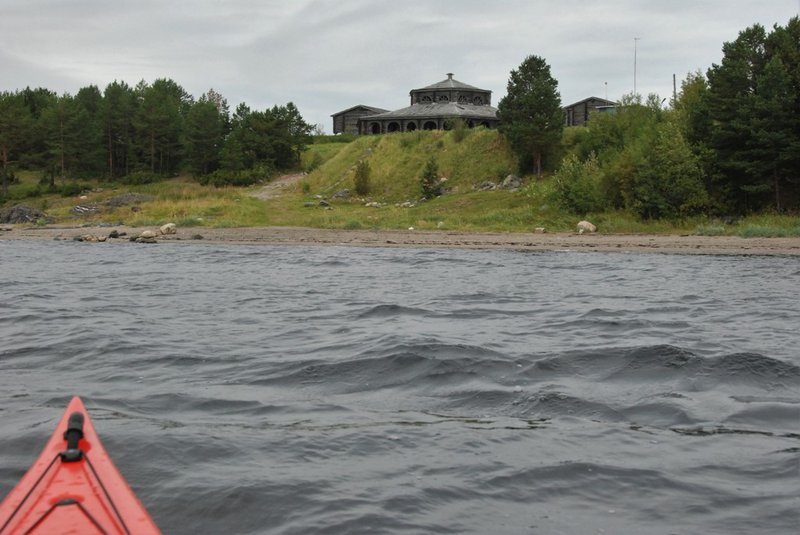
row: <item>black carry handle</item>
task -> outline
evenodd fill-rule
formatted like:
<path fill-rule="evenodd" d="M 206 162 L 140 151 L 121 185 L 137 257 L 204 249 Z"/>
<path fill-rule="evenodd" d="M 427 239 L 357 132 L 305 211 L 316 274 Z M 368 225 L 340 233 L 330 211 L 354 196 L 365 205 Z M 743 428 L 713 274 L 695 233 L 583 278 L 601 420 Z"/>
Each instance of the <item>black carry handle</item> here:
<path fill-rule="evenodd" d="M 84 435 L 83 431 L 84 419 L 84 415 L 80 412 L 76 411 L 71 414 L 68 420 L 67 430 L 64 433 L 64 438 L 67 442 L 67 449 L 61 453 L 61 459 L 65 462 L 73 462 L 82 459 L 83 452 L 78 447 L 79 441 Z"/>

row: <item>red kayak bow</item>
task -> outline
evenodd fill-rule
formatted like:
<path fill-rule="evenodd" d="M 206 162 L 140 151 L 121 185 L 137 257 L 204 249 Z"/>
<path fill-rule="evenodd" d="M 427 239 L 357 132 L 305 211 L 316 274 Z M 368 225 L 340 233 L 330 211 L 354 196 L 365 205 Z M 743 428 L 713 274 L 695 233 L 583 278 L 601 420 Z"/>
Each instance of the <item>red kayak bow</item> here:
<path fill-rule="evenodd" d="M 33 465 L 0 505 L 0 535 L 32 534 L 157 534 L 161 533 L 141 503 L 117 469 L 99 440 L 85 407 L 79 397 L 73 397 L 53 435 Z"/>

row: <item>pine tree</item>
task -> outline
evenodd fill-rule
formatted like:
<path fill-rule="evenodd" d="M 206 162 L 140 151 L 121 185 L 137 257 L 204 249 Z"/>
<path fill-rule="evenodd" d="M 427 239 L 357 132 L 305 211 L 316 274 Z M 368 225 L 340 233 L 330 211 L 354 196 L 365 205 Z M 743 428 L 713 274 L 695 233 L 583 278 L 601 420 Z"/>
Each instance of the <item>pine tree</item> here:
<path fill-rule="evenodd" d="M 204 175 L 214 171 L 218 166 L 222 145 L 224 141 L 224 135 L 225 121 L 216 103 L 202 96 L 199 101 L 192 106 L 187 116 L 185 134 L 187 159 L 193 173 L 197 175 Z"/>
<path fill-rule="evenodd" d="M 757 24 L 741 32 L 735 41 L 723 44 L 723 60 L 708 71 L 709 87 L 707 101 L 711 126 L 710 145 L 715 151 L 715 161 L 727 187 L 729 205 L 738 212 L 773 206 L 778 210 L 800 207 L 800 178 L 797 170 L 800 166 L 800 54 L 800 19 L 793 17 L 785 29 L 776 25 L 772 33 L 768 34 L 762 26 Z"/>
<path fill-rule="evenodd" d="M 8 186 L 10 170 L 9 165 L 13 158 L 19 157 L 19 153 L 25 145 L 29 136 L 32 125 L 32 120 L 22 97 L 19 93 L 2 92 L 0 96 L 0 162 L 3 166 L 0 170 L 0 196 L 5 197 L 8 193 Z"/>
<path fill-rule="evenodd" d="M 507 87 L 507 95 L 501 99 L 498 105 L 498 116 L 501 121 L 499 129 L 507 137 L 521 162 L 532 158 L 537 177 L 541 175 L 543 158 L 553 153 L 559 146 L 564 125 L 564 120 L 560 97 L 557 87 L 558 83 L 551 75 L 550 68 L 543 58 L 531 55 L 527 57 L 518 69 L 511 71 Z"/>
<path fill-rule="evenodd" d="M 425 199 L 430 199 L 442 195 L 442 182 L 438 175 L 438 164 L 435 157 L 431 157 L 426 164 L 422 174 L 421 183 L 422 194 Z"/>
<path fill-rule="evenodd" d="M 74 169 L 79 165 L 85 138 L 84 126 L 88 123 L 88 115 L 84 108 L 69 94 L 65 94 L 57 98 L 52 105 L 43 110 L 39 121 L 43 132 L 51 166 L 56 169 L 58 174 L 62 179 L 73 173 Z M 54 186 L 52 175 L 50 186 Z"/>

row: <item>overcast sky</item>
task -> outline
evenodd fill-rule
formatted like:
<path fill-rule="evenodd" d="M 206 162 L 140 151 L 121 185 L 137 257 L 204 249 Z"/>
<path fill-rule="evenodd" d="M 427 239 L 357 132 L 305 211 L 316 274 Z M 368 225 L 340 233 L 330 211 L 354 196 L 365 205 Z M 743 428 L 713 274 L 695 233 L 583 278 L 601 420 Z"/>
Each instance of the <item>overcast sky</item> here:
<path fill-rule="evenodd" d="M 440 81 L 451 71 L 457 80 L 492 91 L 494 106 L 505 93 L 509 72 L 531 54 L 542 56 L 551 67 L 564 105 L 592 96 L 616 99 L 633 91 L 635 69 L 638 93 L 671 96 L 673 74 L 681 81 L 690 71 L 705 70 L 721 60 L 722 42 L 734 40 L 740 31 L 755 23 L 784 25 L 800 11 L 800 0 L 353 0 L 134 0 L 0 0 L 0 91 L 42 86 L 57 92 L 74 94 L 79 88 L 93 83 L 102 89 L 114 79 L 134 85 L 142 79 L 172 78 L 196 98 L 212 87 L 227 98 L 232 109 L 242 101 L 257 110 L 293 101 L 308 122 L 323 125 L 327 133 L 332 131 L 330 115 L 360 103 L 394 110 L 409 105 L 408 91 Z"/>

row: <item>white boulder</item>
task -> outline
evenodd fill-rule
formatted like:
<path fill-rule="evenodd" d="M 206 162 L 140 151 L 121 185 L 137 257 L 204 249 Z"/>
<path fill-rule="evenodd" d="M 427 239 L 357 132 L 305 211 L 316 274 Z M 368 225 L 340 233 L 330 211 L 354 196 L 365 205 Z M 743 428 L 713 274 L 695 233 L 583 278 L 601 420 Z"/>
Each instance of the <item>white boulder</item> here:
<path fill-rule="evenodd" d="M 577 230 L 580 235 L 586 232 L 591 233 L 596 232 L 597 228 L 595 225 L 588 221 L 582 220 L 577 225 Z"/>
<path fill-rule="evenodd" d="M 169 223 L 162 225 L 159 230 L 162 235 L 175 234 L 177 233 L 177 226 L 173 223 Z"/>

